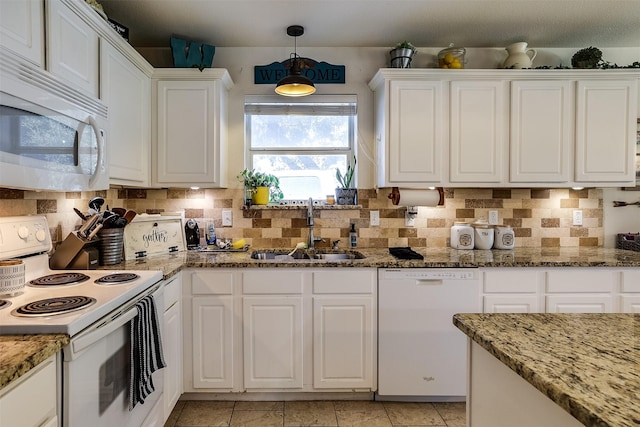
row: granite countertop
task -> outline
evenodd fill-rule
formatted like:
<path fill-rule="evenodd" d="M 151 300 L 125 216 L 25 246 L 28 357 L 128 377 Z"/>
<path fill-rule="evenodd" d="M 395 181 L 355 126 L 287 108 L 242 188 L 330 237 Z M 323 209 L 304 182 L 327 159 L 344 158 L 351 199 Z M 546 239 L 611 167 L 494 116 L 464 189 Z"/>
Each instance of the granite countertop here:
<path fill-rule="evenodd" d="M 27 372 L 34 367 L 62 349 L 70 340 L 69 336 L 64 334 L 43 334 L 41 335 L 0 335 L 0 389 Z"/>
<path fill-rule="evenodd" d="M 640 394 L 640 315 L 636 314 L 456 314 L 453 320 L 454 324 L 473 340 L 586 426 L 591 427 L 628 427 L 640 425 L 640 406 L 638 402 Z"/>
<path fill-rule="evenodd" d="M 183 268 L 235 268 L 348 267 L 428 268 L 475 267 L 640 267 L 640 252 L 616 249 L 596 248 L 517 248 L 513 250 L 459 250 L 447 248 L 412 248 L 417 252 L 424 256 L 424 260 L 399 260 L 390 255 L 387 248 L 354 248 L 366 258 L 345 261 L 303 260 L 280 261 L 251 259 L 252 248 L 246 252 L 204 252 L 188 251 L 128 261 L 103 268 L 108 269 L 123 269 L 162 270 L 166 279 Z"/>

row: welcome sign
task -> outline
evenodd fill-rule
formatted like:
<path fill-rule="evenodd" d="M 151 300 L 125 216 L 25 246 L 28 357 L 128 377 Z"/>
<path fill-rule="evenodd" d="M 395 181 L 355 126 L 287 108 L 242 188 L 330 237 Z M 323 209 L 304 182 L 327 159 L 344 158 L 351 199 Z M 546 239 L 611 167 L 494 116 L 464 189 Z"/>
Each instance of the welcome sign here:
<path fill-rule="evenodd" d="M 298 58 L 302 67 L 302 75 L 308 78 L 315 84 L 345 84 L 345 65 L 335 65 L 324 62 L 318 62 L 312 59 L 300 57 Z M 254 84 L 275 84 L 283 78 L 289 75 L 289 70 L 291 66 L 291 60 L 288 59 L 281 62 L 274 62 L 270 64 L 254 67 Z"/>

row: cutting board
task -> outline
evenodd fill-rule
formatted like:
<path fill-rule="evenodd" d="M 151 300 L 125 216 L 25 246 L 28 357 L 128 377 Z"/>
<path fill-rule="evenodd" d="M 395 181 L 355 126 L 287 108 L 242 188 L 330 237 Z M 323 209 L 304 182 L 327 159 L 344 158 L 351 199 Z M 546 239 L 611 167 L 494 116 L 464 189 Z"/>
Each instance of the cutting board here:
<path fill-rule="evenodd" d="M 172 216 L 150 215 L 141 214 L 136 216 L 131 223 L 126 226 L 124 232 L 124 254 L 125 260 L 129 260 L 139 258 L 156 255 L 162 255 L 184 251 L 186 247 L 182 219 L 180 216 Z"/>

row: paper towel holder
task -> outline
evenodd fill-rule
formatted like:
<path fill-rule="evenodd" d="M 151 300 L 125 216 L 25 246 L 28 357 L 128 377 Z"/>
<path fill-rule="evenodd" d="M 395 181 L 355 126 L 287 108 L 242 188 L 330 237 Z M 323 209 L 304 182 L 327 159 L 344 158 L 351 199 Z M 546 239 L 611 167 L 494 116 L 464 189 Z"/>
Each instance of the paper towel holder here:
<path fill-rule="evenodd" d="M 388 194 L 388 199 L 392 200 L 392 204 L 397 206 L 400 202 L 401 198 L 401 195 L 399 187 L 392 187 L 391 193 Z M 444 191 L 442 187 L 437 187 L 431 191 L 438 191 L 439 195 L 439 200 L 437 206 L 444 206 Z"/>

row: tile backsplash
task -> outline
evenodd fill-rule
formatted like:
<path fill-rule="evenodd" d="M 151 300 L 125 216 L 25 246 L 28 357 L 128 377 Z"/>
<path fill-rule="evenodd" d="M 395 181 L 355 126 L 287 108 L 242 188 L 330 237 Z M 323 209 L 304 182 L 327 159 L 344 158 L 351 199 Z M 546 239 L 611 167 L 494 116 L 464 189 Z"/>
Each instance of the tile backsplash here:
<path fill-rule="evenodd" d="M 405 226 L 405 208 L 393 206 L 388 198 L 391 189 L 358 189 L 358 207 L 335 209 L 316 208 L 315 213 L 315 235 L 324 239 L 317 247 L 330 246 L 332 241 L 340 240 L 340 247 L 348 246 L 350 224 L 355 223 L 358 234 L 358 247 L 386 247 L 390 246 L 439 247 L 448 246 L 450 229 L 455 221 L 488 218 L 488 210 L 498 210 L 499 223 L 510 225 L 515 229 L 516 247 L 549 247 L 604 246 L 602 189 L 445 189 L 445 205 L 438 207 L 419 207 L 414 227 Z M 139 213 L 175 212 L 198 221 L 203 235 L 206 222 L 213 220 L 219 237 L 233 239 L 243 238 L 255 248 L 294 247 L 297 242 L 307 241 L 306 208 L 243 208 L 243 191 L 239 189 L 115 189 L 93 192 L 39 192 L 0 188 L 0 216 L 43 214 L 48 218 L 54 244 L 61 241 L 82 223 L 72 208 L 86 212 L 88 200 L 97 195 L 105 198 L 107 206 L 132 209 Z M 233 217 L 233 227 L 222 227 L 222 209 L 231 209 Z M 583 226 L 572 226 L 572 218 L 575 208 L 583 211 Z M 370 226 L 370 210 L 378 210 L 380 214 L 380 226 Z"/>

